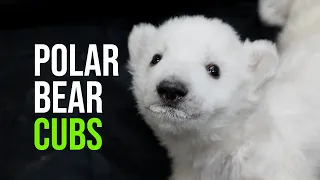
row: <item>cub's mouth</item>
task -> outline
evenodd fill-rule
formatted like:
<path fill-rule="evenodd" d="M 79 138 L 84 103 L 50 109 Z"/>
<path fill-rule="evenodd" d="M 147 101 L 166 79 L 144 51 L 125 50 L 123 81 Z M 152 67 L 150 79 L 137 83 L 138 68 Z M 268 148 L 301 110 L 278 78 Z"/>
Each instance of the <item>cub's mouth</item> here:
<path fill-rule="evenodd" d="M 149 108 L 150 111 L 155 114 L 159 116 L 163 116 L 170 119 L 170 118 L 175 119 L 189 119 L 193 118 L 193 115 L 189 113 L 184 110 L 179 109 L 173 106 L 163 105 L 150 105 Z"/>

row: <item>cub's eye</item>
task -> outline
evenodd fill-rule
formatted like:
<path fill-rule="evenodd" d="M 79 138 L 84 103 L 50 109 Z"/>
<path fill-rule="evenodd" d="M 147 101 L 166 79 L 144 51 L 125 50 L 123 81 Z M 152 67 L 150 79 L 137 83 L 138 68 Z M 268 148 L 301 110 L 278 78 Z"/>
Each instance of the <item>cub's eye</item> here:
<path fill-rule="evenodd" d="M 163 57 L 159 54 L 155 54 L 152 59 L 150 63 L 151 66 L 156 65 L 162 58 Z"/>
<path fill-rule="evenodd" d="M 206 69 L 207 71 L 213 78 L 218 79 L 220 78 L 220 70 L 219 66 L 218 66 L 214 64 L 210 64 L 206 66 Z"/>

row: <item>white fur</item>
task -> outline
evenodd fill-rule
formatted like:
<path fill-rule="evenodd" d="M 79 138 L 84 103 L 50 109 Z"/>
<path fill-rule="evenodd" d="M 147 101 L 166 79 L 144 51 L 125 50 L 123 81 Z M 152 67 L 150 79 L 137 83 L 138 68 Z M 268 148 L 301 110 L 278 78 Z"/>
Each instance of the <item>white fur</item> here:
<path fill-rule="evenodd" d="M 287 141 L 291 141 L 292 147 L 296 149 L 306 161 L 300 164 L 305 166 L 300 168 L 300 179 L 320 179 L 320 162 L 320 114 L 319 110 L 320 106 L 320 20 L 320 0 L 260 0 L 259 3 L 261 19 L 265 22 L 272 25 L 283 18 L 276 13 L 270 13 L 270 6 L 272 3 L 273 12 L 278 12 L 282 10 L 285 17 L 280 25 L 282 29 L 277 41 L 280 58 L 282 64 L 278 70 L 278 74 L 270 88 L 267 95 L 271 113 L 279 127 L 283 127 L 287 126 L 287 128 L 282 130 L 282 134 Z"/>
<path fill-rule="evenodd" d="M 289 11 L 290 8 L 293 0 L 259 0 L 258 6 L 258 10 L 260 15 L 260 18 L 269 25 L 276 26 L 282 26 L 286 23 Z"/>
<path fill-rule="evenodd" d="M 259 0 L 259 14 L 263 22 L 269 25 L 277 25 L 283 28 L 278 39 L 279 49 L 281 52 L 284 47 L 288 47 L 292 45 L 296 47 L 300 44 L 301 41 L 305 41 L 308 39 L 319 38 L 320 26 L 320 0 Z"/>
<path fill-rule="evenodd" d="M 141 24 L 134 27 L 129 37 L 129 50 L 130 56 L 129 67 L 133 77 L 132 86 L 133 92 L 136 98 L 139 111 L 167 149 L 173 160 L 173 169 L 172 180 L 315 180 L 315 169 L 319 159 L 320 145 L 320 125 L 319 116 L 320 98 L 318 94 L 320 90 L 319 68 L 310 69 L 316 76 L 312 78 L 302 69 L 279 74 L 278 80 L 273 80 L 279 63 L 275 46 L 270 42 L 261 40 L 252 42 L 248 41 L 241 42 L 235 31 L 228 25 L 217 19 L 208 19 L 201 16 L 184 16 L 170 19 L 160 26 L 156 27 L 150 24 Z M 174 109 L 163 106 L 156 92 L 156 87 L 159 82 L 167 78 L 176 79 L 188 86 L 189 93 L 178 107 Z M 212 63 L 217 64 L 221 71 L 221 79 L 214 79 L 207 72 L 205 66 Z M 159 52 L 163 57 L 159 63 L 151 67 L 150 62 L 153 56 Z M 308 86 L 305 90 L 301 85 Z M 290 80 L 294 76 L 297 80 Z"/>

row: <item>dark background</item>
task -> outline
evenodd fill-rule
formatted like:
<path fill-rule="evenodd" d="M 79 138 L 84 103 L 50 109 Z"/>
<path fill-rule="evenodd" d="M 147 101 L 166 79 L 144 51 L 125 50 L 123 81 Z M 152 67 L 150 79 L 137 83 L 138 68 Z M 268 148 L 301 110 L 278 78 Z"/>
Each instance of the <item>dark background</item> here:
<path fill-rule="evenodd" d="M 0 155 L 0 180 L 14 179 L 19 180 L 57 180 L 148 180 L 165 180 L 170 173 L 170 162 L 166 155 L 166 151 L 158 145 L 157 140 L 138 114 L 129 88 L 130 84 L 130 76 L 126 71 L 125 65 L 128 57 L 127 46 L 127 37 L 133 25 L 140 22 L 149 22 L 157 24 L 174 15 L 202 14 L 208 17 L 218 17 L 229 23 L 238 31 L 242 38 L 274 40 L 278 29 L 266 27 L 259 21 L 256 11 L 256 1 L 242 0 L 221 0 L 180 2 L 150 1 L 128 1 L 104 2 L 92 0 L 81 3 L 74 1 L 35 1 L 2 0 L 0 4 L 0 100 L 0 139 L 2 151 Z M 119 47 L 119 77 L 100 77 L 76 78 L 70 77 L 56 78 L 51 74 L 50 63 L 47 64 L 40 80 L 45 80 L 49 82 L 53 80 L 80 80 L 84 82 L 88 80 L 99 80 L 103 86 L 103 114 L 98 116 L 103 122 L 103 128 L 99 131 L 103 138 L 103 147 L 97 152 L 87 150 L 79 151 L 36 151 L 33 145 L 33 123 L 37 116 L 33 113 L 34 101 L 33 87 L 35 79 L 34 74 L 34 47 L 35 43 L 43 43 L 51 46 L 58 43 L 69 44 L 76 44 L 76 63 L 79 69 L 84 67 L 88 43 L 98 44 L 101 50 L 101 44 L 113 43 Z M 76 116 L 81 117 L 85 120 L 94 115 L 81 115 L 76 113 L 68 116 Z M 66 115 L 55 115 L 48 113 L 44 117 L 65 117 Z M 64 92 L 68 93 L 71 89 L 65 89 Z"/>

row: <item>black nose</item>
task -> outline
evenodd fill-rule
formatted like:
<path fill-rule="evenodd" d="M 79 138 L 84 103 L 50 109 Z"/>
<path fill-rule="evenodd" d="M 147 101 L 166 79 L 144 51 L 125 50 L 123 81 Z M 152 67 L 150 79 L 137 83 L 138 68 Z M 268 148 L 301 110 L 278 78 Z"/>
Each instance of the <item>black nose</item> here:
<path fill-rule="evenodd" d="M 186 96 L 188 92 L 187 89 L 183 83 L 176 81 L 161 81 L 157 87 L 157 92 L 161 99 L 165 100 L 166 101 L 175 102 L 181 99 Z"/>

